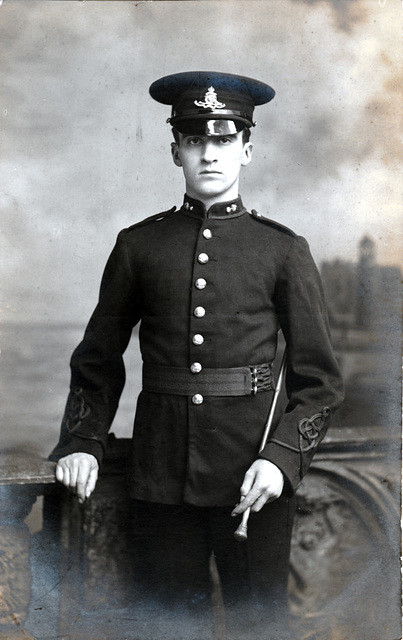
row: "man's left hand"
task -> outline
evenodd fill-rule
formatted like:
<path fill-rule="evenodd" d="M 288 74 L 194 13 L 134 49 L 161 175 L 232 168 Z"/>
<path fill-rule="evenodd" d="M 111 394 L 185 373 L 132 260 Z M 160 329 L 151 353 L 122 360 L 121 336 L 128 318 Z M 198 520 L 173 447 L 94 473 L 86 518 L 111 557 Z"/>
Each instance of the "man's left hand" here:
<path fill-rule="evenodd" d="M 276 465 L 269 461 L 264 459 L 259 459 L 254 462 L 246 473 L 240 490 L 241 496 L 241 501 L 232 512 L 231 516 L 236 516 L 242 514 L 246 509 L 250 508 L 252 512 L 258 512 L 268 502 L 273 501 L 280 497 L 284 486 L 284 477 L 282 472 Z"/>

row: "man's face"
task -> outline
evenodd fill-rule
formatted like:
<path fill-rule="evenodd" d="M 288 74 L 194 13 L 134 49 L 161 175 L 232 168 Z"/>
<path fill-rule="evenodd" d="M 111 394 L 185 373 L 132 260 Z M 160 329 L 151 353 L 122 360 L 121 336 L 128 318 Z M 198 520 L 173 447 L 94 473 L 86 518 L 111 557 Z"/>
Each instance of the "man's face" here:
<path fill-rule="evenodd" d="M 242 132 L 236 134 L 221 136 L 193 135 L 180 134 L 179 144 L 172 142 L 172 153 L 175 164 L 183 168 L 186 185 L 186 191 L 189 196 L 210 204 L 215 201 L 224 201 L 236 198 L 238 194 L 238 185 L 241 166 L 245 166 L 250 162 L 252 153 L 252 146 L 251 142 L 243 143 Z"/>

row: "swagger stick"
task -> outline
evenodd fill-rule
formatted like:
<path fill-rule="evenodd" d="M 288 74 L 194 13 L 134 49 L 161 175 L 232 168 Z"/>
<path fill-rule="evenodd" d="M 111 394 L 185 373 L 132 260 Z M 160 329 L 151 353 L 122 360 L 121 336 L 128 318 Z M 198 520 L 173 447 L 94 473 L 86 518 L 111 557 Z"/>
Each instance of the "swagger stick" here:
<path fill-rule="evenodd" d="M 259 454 L 265 447 L 272 427 L 274 415 L 284 376 L 286 368 L 286 350 L 285 348 L 283 355 L 279 372 L 277 383 L 275 388 L 271 406 L 259 450 Z M 250 507 L 243 513 L 241 522 L 234 533 L 235 540 L 242 541 L 247 540 L 247 525 L 250 513 Z"/>

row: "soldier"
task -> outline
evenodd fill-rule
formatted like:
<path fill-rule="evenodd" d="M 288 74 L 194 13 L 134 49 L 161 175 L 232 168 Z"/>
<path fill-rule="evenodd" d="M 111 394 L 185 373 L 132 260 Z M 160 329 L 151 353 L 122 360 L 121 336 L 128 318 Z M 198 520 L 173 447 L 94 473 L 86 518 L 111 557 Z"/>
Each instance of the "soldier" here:
<path fill-rule="evenodd" d="M 152 98 L 173 108 L 169 122 L 173 129 L 172 159 L 184 173 L 186 192 L 182 206 L 160 213 L 121 231 L 105 268 L 98 303 L 84 335 L 71 360 L 71 386 L 59 442 L 51 457 L 58 461 L 56 477 L 84 501 L 93 491 L 126 375 L 122 358 L 134 326 L 141 321 L 139 338 L 143 361 L 143 390 L 138 398 L 130 458 L 129 487 L 133 502 L 136 574 L 144 589 L 176 615 L 181 608 L 202 621 L 195 638 L 210 638 L 206 615 L 210 594 L 209 561 L 214 555 L 227 612 L 228 640 L 287 637 L 286 592 L 290 544 L 295 505 L 295 493 L 343 395 L 340 372 L 331 347 L 320 279 L 306 241 L 284 226 L 246 209 L 238 192 L 240 170 L 253 159 L 250 138 L 254 107 L 269 102 L 276 94 L 270 86 L 250 78 L 213 72 L 187 72 L 164 77 L 150 85 Z M 287 343 L 286 408 L 262 452 L 259 447 L 273 393 L 273 366 L 280 327 Z M 251 508 L 248 542 L 241 544 L 234 539 L 234 518 Z M 166 628 L 161 638 L 182 638 L 173 622 L 172 637 Z"/>

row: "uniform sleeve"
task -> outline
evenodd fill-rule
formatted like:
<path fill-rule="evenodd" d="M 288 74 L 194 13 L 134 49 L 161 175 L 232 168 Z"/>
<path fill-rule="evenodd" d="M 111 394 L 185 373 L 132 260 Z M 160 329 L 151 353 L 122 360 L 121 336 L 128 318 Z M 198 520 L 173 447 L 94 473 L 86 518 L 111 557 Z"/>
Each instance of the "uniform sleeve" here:
<path fill-rule="evenodd" d="M 139 319 L 140 309 L 135 280 L 131 271 L 124 230 L 119 235 L 115 246 L 107 262 L 102 279 L 98 303 L 86 329 L 83 339 L 73 353 L 70 364 L 71 370 L 71 384 L 61 428 L 60 439 L 50 456 L 50 460 L 56 460 L 71 453 L 77 452 L 92 453 L 101 464 L 106 445 L 107 435 L 116 412 L 125 381 L 125 369 L 123 359 L 123 354 L 130 340 L 132 329 Z"/>
<path fill-rule="evenodd" d="M 275 430 L 260 455 L 276 464 L 282 471 L 286 478 L 291 491 L 295 491 L 302 478 L 307 471 L 317 447 L 323 438 L 329 426 L 332 414 L 341 403 L 344 396 L 341 373 L 332 349 L 321 281 L 317 268 L 311 256 L 307 242 L 301 237 L 295 237 L 283 265 L 276 289 L 275 300 L 279 320 L 287 345 L 287 360 L 286 389 L 288 401 L 286 409 Z"/>

